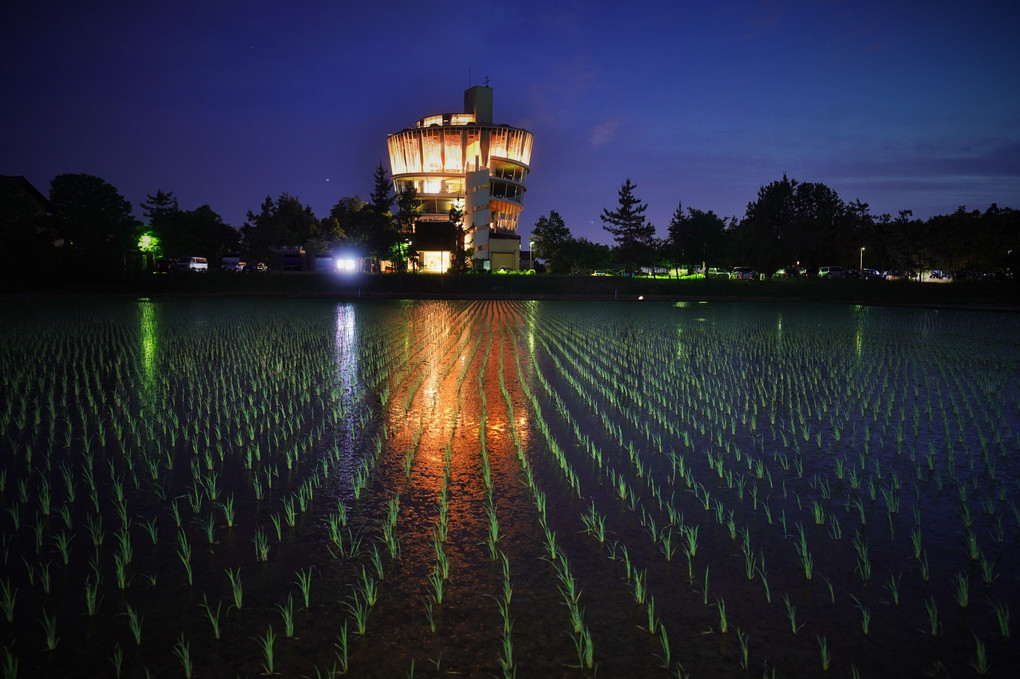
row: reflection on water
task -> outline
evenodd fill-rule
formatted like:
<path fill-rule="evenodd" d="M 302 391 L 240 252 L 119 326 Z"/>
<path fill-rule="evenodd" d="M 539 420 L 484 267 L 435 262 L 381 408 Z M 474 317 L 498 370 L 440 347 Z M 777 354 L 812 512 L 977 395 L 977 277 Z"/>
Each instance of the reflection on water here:
<path fill-rule="evenodd" d="M 153 405 L 155 395 L 157 362 L 156 356 L 159 330 L 157 305 L 147 298 L 140 298 L 137 305 L 139 320 L 140 353 L 143 382 L 141 398 L 148 405 Z"/>
<path fill-rule="evenodd" d="M 685 330 L 683 326 L 677 326 L 676 357 L 683 361 L 690 361 L 690 351 L 686 341 L 685 342 L 684 334 Z"/>
<path fill-rule="evenodd" d="M 337 305 L 335 312 L 335 331 L 334 340 L 336 367 L 337 371 L 336 381 L 341 393 L 349 393 L 353 387 L 358 367 L 358 337 L 355 331 L 356 325 L 356 306 L 350 302 Z"/>
<path fill-rule="evenodd" d="M 854 309 L 856 316 L 856 325 L 854 338 L 855 346 L 855 353 L 858 358 L 861 358 L 863 350 L 863 343 L 864 329 L 868 307 L 861 305 L 855 305 Z"/>

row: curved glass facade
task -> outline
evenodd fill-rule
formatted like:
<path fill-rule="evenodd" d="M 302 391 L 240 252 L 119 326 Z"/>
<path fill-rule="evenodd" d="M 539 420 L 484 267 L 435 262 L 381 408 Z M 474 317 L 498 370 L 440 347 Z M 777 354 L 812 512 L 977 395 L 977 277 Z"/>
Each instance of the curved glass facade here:
<path fill-rule="evenodd" d="M 402 175 L 416 173 L 450 173 L 462 175 L 465 169 L 475 169 L 476 160 L 478 169 L 497 166 L 502 174 L 515 175 L 518 182 L 522 184 L 529 170 L 533 139 L 533 135 L 525 130 L 496 126 L 480 126 L 473 124 L 468 125 L 420 128 L 410 128 L 390 135 L 387 140 L 393 178 Z"/>
<path fill-rule="evenodd" d="M 430 115 L 418 120 L 416 126 L 387 136 L 387 144 L 394 187 L 398 192 L 413 186 L 417 192 L 419 221 L 448 221 L 450 208 L 455 205 L 465 207 L 466 246 L 472 249 L 476 266 L 494 267 L 498 260 L 502 267 L 510 259 L 514 270 L 519 266 L 519 237 L 516 233 L 522 208 L 533 144 L 533 135 L 527 130 L 491 123 L 491 88 L 475 87 L 465 92 L 465 112 Z M 499 251 L 497 256 L 489 244 L 500 240 Z M 508 241 L 514 245 L 511 253 L 508 249 Z M 483 178 L 477 174 L 483 171 L 487 173 Z M 465 181 L 471 173 L 471 182 Z"/>

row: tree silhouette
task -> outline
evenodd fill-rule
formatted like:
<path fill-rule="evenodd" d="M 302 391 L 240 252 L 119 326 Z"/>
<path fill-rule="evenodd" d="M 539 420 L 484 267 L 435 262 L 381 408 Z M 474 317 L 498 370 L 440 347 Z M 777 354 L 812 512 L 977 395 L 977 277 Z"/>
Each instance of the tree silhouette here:
<path fill-rule="evenodd" d="M 559 213 L 553 210 L 546 216 L 541 216 L 535 224 L 532 230 L 531 239 L 533 243 L 533 258 L 542 257 L 551 273 L 565 273 L 570 271 L 570 261 L 566 251 L 569 244 L 572 239 L 570 232 Z"/>
<path fill-rule="evenodd" d="M 54 225 L 77 266 L 94 271 L 125 271 L 127 252 L 135 249 L 138 223 L 131 215 L 132 205 L 111 185 L 101 178 L 86 174 L 61 174 L 52 179 L 49 199 Z"/>
<path fill-rule="evenodd" d="M 254 259 L 265 259 L 272 248 L 303 245 L 309 238 L 317 227 L 317 220 L 309 205 L 302 206 L 298 198 L 283 192 L 275 202 L 270 196 L 266 197 L 258 214 L 248 211 L 246 224 L 242 228 L 244 248 L 246 255 Z"/>
<path fill-rule="evenodd" d="M 605 230 L 612 234 L 617 245 L 617 256 L 623 264 L 629 268 L 635 268 L 650 262 L 656 227 L 647 221 L 644 214 L 648 204 L 642 204 L 634 195 L 635 186 L 628 177 L 618 193 L 618 208 L 612 211 L 604 208 L 601 218 Z"/>

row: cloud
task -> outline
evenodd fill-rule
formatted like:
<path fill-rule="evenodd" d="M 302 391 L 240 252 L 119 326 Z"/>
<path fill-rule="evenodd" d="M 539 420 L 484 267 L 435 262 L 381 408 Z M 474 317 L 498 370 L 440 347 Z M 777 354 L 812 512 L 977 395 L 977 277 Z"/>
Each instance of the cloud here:
<path fill-rule="evenodd" d="M 609 142 L 614 137 L 616 132 L 620 126 L 620 122 L 614 119 L 600 123 L 593 128 L 590 137 L 590 142 L 593 147 L 599 147 Z"/>

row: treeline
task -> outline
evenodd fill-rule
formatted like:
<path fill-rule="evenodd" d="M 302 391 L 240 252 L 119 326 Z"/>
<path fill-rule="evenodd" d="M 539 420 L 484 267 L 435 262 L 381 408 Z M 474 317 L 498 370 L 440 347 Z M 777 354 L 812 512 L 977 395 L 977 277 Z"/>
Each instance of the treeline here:
<path fill-rule="evenodd" d="M 1020 238 L 1020 211 L 993 205 L 983 212 L 960 207 L 955 213 L 919 220 L 907 209 L 895 216 L 871 214 L 868 204 L 857 200 L 847 204 L 825 184 L 800 182 L 785 177 L 759 189 L 756 200 L 748 203 L 744 217 L 725 219 L 710 211 L 677 205 L 662 239 L 644 215 L 647 205 L 635 197 L 636 186 L 628 178 L 619 190 L 616 208 L 602 210 L 603 228 L 614 237 L 615 247 L 602 246 L 574 236 L 555 210 L 537 220 L 532 233 L 533 248 L 551 272 L 567 273 L 609 268 L 636 270 L 655 266 L 671 269 L 704 265 L 721 267 L 748 266 L 765 273 L 797 266 L 812 270 L 824 265 L 872 268 L 882 270 L 941 270 L 959 272 L 1013 272 Z"/>
<path fill-rule="evenodd" d="M 351 247 L 370 260 L 389 260 L 401 269 L 415 252 L 407 237 L 415 218 L 416 195 L 412 189 L 396 195 L 382 165 L 375 170 L 373 191 L 367 201 L 356 195 L 339 199 L 326 217 L 317 217 L 310 207 L 285 191 L 275 199 L 268 195 L 257 211 L 248 211 L 245 223 L 240 228 L 229 225 L 207 204 L 190 211 L 182 209 L 172 191 L 158 190 L 139 205 L 146 221 L 138 221 L 133 215 L 133 207 L 112 184 L 89 174 L 60 174 L 52 180 L 48 196 L 36 195 L 27 183 L 8 176 L 0 185 L 0 247 L 10 265 L 6 272 L 22 273 L 49 266 L 100 276 L 120 275 L 147 258 L 205 256 L 215 263 L 225 254 L 236 253 L 249 260 L 268 260 L 281 249 L 299 246 L 312 254 L 328 254 L 337 246 Z M 456 210 L 449 216 L 456 229 L 461 229 L 463 214 Z"/>
<path fill-rule="evenodd" d="M 993 204 L 983 212 L 962 208 L 951 214 L 916 220 L 909 210 L 875 216 L 860 199 L 847 203 L 825 184 L 801 182 L 785 177 L 760 188 L 742 218 L 723 218 L 714 213 L 678 204 L 661 239 L 644 214 L 648 206 L 635 196 L 636 186 L 628 178 L 619 191 L 615 208 L 602 210 L 603 227 L 614 239 L 613 247 L 573 236 L 556 210 L 536 220 L 531 237 L 533 255 L 552 273 L 583 273 L 598 269 L 621 269 L 748 266 L 765 273 L 796 265 L 811 270 L 826 264 L 880 269 L 1009 272 L 1015 270 L 1020 234 L 1020 212 Z M 5 272 L 14 275 L 49 265 L 82 273 L 113 275 L 127 271 L 141 256 L 158 257 L 206 256 L 215 262 L 225 253 L 239 253 L 248 260 L 267 260 L 276 249 L 301 245 L 309 254 L 327 254 L 340 245 L 354 248 L 371 260 L 389 260 L 401 271 L 415 252 L 409 234 L 415 218 L 416 197 L 412 190 L 396 196 L 382 164 L 375 169 L 372 192 L 367 201 L 356 195 L 339 199 L 326 217 L 318 217 L 294 195 L 267 196 L 257 211 L 249 211 L 242 227 L 227 225 L 209 205 L 183 211 L 172 191 L 158 190 L 140 205 L 146 221 L 135 220 L 131 203 L 104 179 L 85 174 L 61 174 L 52 180 L 48 196 L 34 195 L 29 185 L 6 176 L 0 186 L 0 250 L 5 256 Z M 451 212 L 458 245 L 463 244 L 463 213 Z M 453 259 L 462 268 L 469 263 L 461 245 Z"/>

